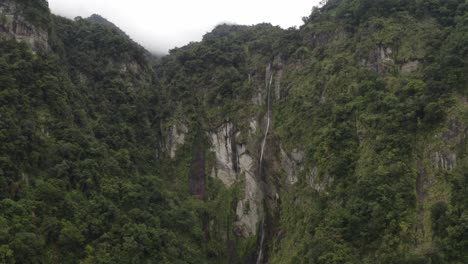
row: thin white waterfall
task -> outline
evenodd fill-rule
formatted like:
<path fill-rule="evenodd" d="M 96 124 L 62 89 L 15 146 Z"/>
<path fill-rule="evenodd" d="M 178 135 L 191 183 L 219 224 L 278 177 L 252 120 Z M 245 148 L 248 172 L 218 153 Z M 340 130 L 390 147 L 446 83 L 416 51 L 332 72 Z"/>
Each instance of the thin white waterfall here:
<path fill-rule="evenodd" d="M 270 91 L 273 78 L 273 74 L 271 74 L 269 83 L 268 84 L 266 88 L 267 88 L 267 125 L 265 131 L 265 135 L 262 143 L 260 159 L 260 165 L 259 167 L 260 171 L 260 175 L 261 173 L 262 164 L 263 160 L 263 156 L 267 138 L 269 131 L 271 115 L 270 102 Z"/>
<path fill-rule="evenodd" d="M 261 148 L 261 152 L 259 164 L 259 174 L 261 177 L 262 170 L 262 166 L 264 150 L 265 149 L 267 137 L 269 132 L 271 115 L 271 104 L 270 102 L 271 86 L 273 78 L 273 74 L 271 72 L 270 74 L 270 79 L 268 83 L 266 83 L 267 93 L 267 123 L 264 137 Z M 262 262 L 263 256 L 263 248 L 265 237 L 265 216 L 263 216 L 263 219 L 261 225 L 261 236 L 259 248 L 259 252 L 258 254 L 256 263 L 259 264 Z"/>

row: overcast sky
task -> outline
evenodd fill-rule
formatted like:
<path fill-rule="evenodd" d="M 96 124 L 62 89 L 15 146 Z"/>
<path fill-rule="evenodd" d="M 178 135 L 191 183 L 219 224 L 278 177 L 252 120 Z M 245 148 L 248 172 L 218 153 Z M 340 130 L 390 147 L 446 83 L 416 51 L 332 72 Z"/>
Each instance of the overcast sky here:
<path fill-rule="evenodd" d="M 170 49 L 183 46 L 191 41 L 199 41 L 205 33 L 211 30 L 216 25 L 223 22 L 249 25 L 266 22 L 286 28 L 302 25 L 302 17 L 309 15 L 313 6 L 318 4 L 319 0 L 191 0 L 54 0 L 48 0 L 52 13 L 71 18 L 78 16 L 87 17 L 94 13 L 99 14 L 115 24 L 128 34 L 133 39 L 151 51 L 165 53 Z"/>

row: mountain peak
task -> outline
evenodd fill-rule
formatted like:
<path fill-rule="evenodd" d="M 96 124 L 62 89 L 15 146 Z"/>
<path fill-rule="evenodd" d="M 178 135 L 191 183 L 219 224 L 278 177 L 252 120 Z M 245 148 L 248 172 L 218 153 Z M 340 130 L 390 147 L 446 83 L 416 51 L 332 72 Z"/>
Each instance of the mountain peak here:
<path fill-rule="evenodd" d="M 119 28 L 116 25 L 105 18 L 98 14 L 93 14 L 87 18 L 85 19 L 88 21 L 93 23 L 106 25 L 111 26 L 117 28 Z"/>
<path fill-rule="evenodd" d="M 100 15 L 98 14 L 93 14 L 84 20 L 96 24 L 107 26 L 117 31 L 118 34 L 126 38 L 130 38 L 129 37 L 126 33 L 113 23 L 108 20 Z"/>

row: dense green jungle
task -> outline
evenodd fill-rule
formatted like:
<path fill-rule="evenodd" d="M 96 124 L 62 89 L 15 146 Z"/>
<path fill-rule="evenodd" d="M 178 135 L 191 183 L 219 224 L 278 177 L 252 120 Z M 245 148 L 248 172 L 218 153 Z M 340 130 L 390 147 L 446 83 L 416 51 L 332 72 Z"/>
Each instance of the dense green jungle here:
<path fill-rule="evenodd" d="M 136 43 L 115 25 L 98 15 L 72 20 L 52 14 L 45 0 L 0 0 L 0 263 L 10 264 L 201 263 L 343 264 L 348 263 L 468 264 L 468 0 L 331 0 L 304 12 L 303 26 L 285 29 L 265 23 L 251 26 L 219 24 L 201 40 L 173 50 L 167 55 L 155 56 Z"/>

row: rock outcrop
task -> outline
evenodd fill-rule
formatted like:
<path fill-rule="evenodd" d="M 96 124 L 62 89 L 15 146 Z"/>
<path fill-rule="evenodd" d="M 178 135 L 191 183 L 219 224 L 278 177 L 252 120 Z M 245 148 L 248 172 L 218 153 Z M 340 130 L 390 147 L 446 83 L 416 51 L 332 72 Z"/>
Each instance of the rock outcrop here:
<path fill-rule="evenodd" d="M 378 46 L 378 47 L 370 52 L 367 59 L 365 61 L 364 59 L 364 64 L 369 68 L 376 72 L 381 74 L 386 73 L 389 68 L 394 65 L 394 61 L 392 58 L 393 51 L 390 47 Z"/>
<path fill-rule="evenodd" d="M 49 49 L 48 38 L 48 33 L 45 29 L 33 24 L 24 16 L 23 12 L 24 8 L 20 7 L 18 1 L 2 0 L 0 3 L 0 39 L 15 39 L 29 44 L 34 51 L 47 50 Z"/>
<path fill-rule="evenodd" d="M 287 178 L 287 182 L 292 185 L 293 185 L 298 182 L 298 173 L 304 169 L 303 163 L 304 159 L 304 153 L 305 152 L 294 149 L 291 153 L 287 153 L 282 147 L 280 148 L 281 154 L 281 165 L 286 174 Z"/>
<path fill-rule="evenodd" d="M 435 145 L 435 146 L 430 153 L 430 159 L 433 167 L 440 170 L 449 171 L 453 169 L 457 166 L 457 154 L 459 146 L 463 146 L 467 136 L 468 129 L 462 121 L 457 118 L 453 117 L 447 121 L 446 128 L 445 130 L 437 134 L 434 141 L 440 141 L 440 143 Z"/>
<path fill-rule="evenodd" d="M 257 229 L 262 219 L 263 219 L 264 211 L 262 203 L 263 199 L 263 193 L 260 187 L 260 183 L 256 177 L 254 166 L 254 161 L 250 155 L 246 151 L 245 146 L 239 150 L 239 162 L 240 174 L 245 177 L 244 188 L 244 198 L 238 202 L 236 210 L 237 219 L 236 226 L 236 230 L 238 234 L 244 237 L 255 235 L 257 233 Z"/>
<path fill-rule="evenodd" d="M 264 213 L 263 204 L 263 193 L 260 186 L 260 181 L 257 177 L 255 160 L 252 155 L 248 150 L 246 144 L 239 142 L 240 133 L 236 128 L 233 123 L 227 122 L 218 129 L 209 135 L 211 142 L 211 150 L 215 155 L 215 163 L 212 169 L 211 177 L 220 179 L 226 187 L 230 188 L 237 183 L 244 183 L 241 187 L 244 191 L 243 198 L 238 201 L 236 208 L 237 221 L 235 223 L 235 231 L 238 236 L 247 237 L 256 235 L 260 222 L 263 218 Z M 254 121 L 250 121 L 249 135 L 253 133 L 257 130 L 257 123 Z"/>
<path fill-rule="evenodd" d="M 402 74 L 409 74 L 417 70 L 419 65 L 419 61 L 417 60 L 411 60 L 413 61 L 409 61 L 401 65 L 400 70 Z"/>
<path fill-rule="evenodd" d="M 211 149 L 215 154 L 216 158 L 216 163 L 212 170 L 212 177 L 218 178 L 228 187 L 232 186 L 236 182 L 238 178 L 238 157 L 236 151 L 235 135 L 236 133 L 234 127 L 232 123 L 226 123 L 219 128 L 216 132 L 210 134 L 211 144 L 212 142 Z"/>
<path fill-rule="evenodd" d="M 179 124 L 171 126 L 167 134 L 169 135 L 166 138 L 166 152 L 172 160 L 176 157 L 176 152 L 179 147 L 185 143 L 185 139 L 186 135 L 188 132 L 188 128 L 183 124 Z"/>

